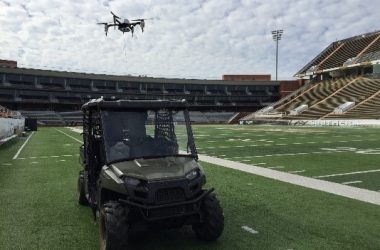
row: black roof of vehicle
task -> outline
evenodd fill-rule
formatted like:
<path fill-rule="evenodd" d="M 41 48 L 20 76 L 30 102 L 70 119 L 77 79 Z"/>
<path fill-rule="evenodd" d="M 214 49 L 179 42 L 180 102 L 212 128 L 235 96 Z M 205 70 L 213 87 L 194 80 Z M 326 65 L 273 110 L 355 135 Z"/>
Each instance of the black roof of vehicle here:
<path fill-rule="evenodd" d="M 178 109 L 183 109 L 187 108 L 187 102 L 185 99 L 179 100 L 132 100 L 128 99 L 110 100 L 106 100 L 102 98 L 97 99 L 93 99 L 82 105 L 82 110 L 85 110 L 93 108 L 108 109 L 159 109 L 163 108 Z"/>

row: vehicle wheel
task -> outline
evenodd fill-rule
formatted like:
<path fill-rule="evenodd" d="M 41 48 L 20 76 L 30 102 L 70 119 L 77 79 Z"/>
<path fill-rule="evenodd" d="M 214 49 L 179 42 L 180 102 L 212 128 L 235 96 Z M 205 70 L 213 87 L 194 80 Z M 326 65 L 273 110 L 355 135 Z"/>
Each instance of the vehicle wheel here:
<path fill-rule="evenodd" d="M 202 219 L 201 223 L 195 224 L 192 227 L 195 233 L 200 240 L 211 241 L 215 240 L 220 237 L 223 231 L 224 227 L 224 218 L 223 211 L 220 205 L 218 200 L 213 193 L 205 197 L 201 206 Z"/>
<path fill-rule="evenodd" d="M 100 249 L 107 250 L 119 250 L 127 248 L 128 236 L 127 209 L 123 207 L 117 202 L 111 201 L 103 205 L 100 212 L 99 225 Z"/>
<path fill-rule="evenodd" d="M 80 173 L 78 179 L 77 187 L 77 191 L 78 203 L 81 205 L 87 206 L 89 204 L 85 194 L 84 178 L 82 173 Z"/>

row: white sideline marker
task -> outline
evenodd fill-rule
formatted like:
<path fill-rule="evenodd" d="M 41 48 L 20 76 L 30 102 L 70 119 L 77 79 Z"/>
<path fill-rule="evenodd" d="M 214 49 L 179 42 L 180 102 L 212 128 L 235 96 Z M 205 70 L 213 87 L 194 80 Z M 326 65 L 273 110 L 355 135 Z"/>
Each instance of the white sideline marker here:
<path fill-rule="evenodd" d="M 340 183 L 344 185 L 359 183 L 362 183 L 362 181 L 348 181 L 350 182 L 346 182 Z"/>
<path fill-rule="evenodd" d="M 376 172 L 380 172 L 380 169 L 376 169 L 374 170 L 360 171 L 344 173 L 335 174 L 325 175 L 317 176 L 313 176 L 313 178 L 323 178 L 339 176 L 351 175 L 360 174 L 371 173 Z"/>
<path fill-rule="evenodd" d="M 285 167 L 283 166 L 276 166 L 272 167 L 267 167 L 270 169 L 282 169 Z"/>
<path fill-rule="evenodd" d="M 305 170 L 297 170 L 295 171 L 289 171 L 289 173 L 294 173 L 292 174 L 297 173 L 301 173 L 307 171 Z"/>
<path fill-rule="evenodd" d="M 16 153 L 12 159 L 14 160 L 17 159 L 17 158 L 21 152 L 22 150 L 28 142 L 34 133 L 34 131 L 33 131 L 23 144 Z"/>
<path fill-rule="evenodd" d="M 60 130 L 56 129 L 57 131 L 63 134 L 64 134 L 69 137 L 80 143 L 84 143 L 83 142 L 72 136 Z"/>
<path fill-rule="evenodd" d="M 225 159 L 218 158 L 200 154 L 199 157 L 200 161 L 211 163 L 219 166 L 237 170 L 269 178 L 276 180 L 301 186 L 349 198 L 373 204 L 380 205 L 380 193 L 378 192 L 341 184 L 299 175 L 289 173 L 247 164 L 237 162 Z"/>
<path fill-rule="evenodd" d="M 246 226 L 242 226 L 241 228 L 246 231 L 252 234 L 258 234 L 258 231 L 255 230 L 245 225 Z"/>

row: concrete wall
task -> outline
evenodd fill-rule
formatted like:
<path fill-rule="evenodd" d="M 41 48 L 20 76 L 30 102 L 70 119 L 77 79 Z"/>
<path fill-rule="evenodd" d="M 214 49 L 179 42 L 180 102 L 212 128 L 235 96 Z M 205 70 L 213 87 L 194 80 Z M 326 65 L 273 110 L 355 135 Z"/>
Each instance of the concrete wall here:
<path fill-rule="evenodd" d="M 0 140 L 2 140 L 12 136 L 12 135 L 22 133 L 20 132 L 24 131 L 24 127 L 25 119 L 23 118 L 18 119 L 8 118 L 0 118 Z"/>

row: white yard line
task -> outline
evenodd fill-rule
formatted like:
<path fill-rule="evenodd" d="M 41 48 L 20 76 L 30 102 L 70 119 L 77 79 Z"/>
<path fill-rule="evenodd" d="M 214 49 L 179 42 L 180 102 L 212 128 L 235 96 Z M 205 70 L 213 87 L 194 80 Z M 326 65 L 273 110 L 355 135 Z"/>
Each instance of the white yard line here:
<path fill-rule="evenodd" d="M 242 226 L 241 228 L 246 231 L 252 234 L 258 234 L 258 231 L 255 230 L 247 226 Z"/>
<path fill-rule="evenodd" d="M 65 127 L 73 131 L 74 132 L 78 133 L 82 133 L 83 131 L 83 129 L 74 127 Z"/>
<path fill-rule="evenodd" d="M 14 160 L 17 159 L 17 158 L 23 149 L 30 139 L 34 133 L 36 131 L 33 131 L 23 144 L 16 153 L 12 159 Z"/>
<path fill-rule="evenodd" d="M 361 174 L 377 172 L 380 172 L 380 169 L 377 169 L 373 170 L 360 171 L 344 173 L 335 174 L 325 175 L 317 176 L 313 176 L 313 178 L 323 178 L 339 176 L 352 175 Z"/>
<path fill-rule="evenodd" d="M 79 140 L 76 138 L 60 130 L 56 129 L 57 131 L 71 138 L 80 143 L 84 143 L 80 140 Z"/>
<path fill-rule="evenodd" d="M 203 155 L 199 155 L 199 159 L 205 162 L 245 172 L 273 179 L 288 183 L 329 193 L 353 199 L 378 205 L 380 205 L 380 193 L 378 192 L 340 184 L 298 175 L 274 170 L 242 163 L 236 162 L 229 160 Z"/>
<path fill-rule="evenodd" d="M 359 183 L 362 183 L 362 181 L 348 181 L 350 182 L 346 182 L 340 183 L 344 185 Z"/>
<path fill-rule="evenodd" d="M 306 171 L 307 170 L 296 170 L 294 171 L 290 171 L 287 173 L 294 173 L 292 174 L 297 173 L 302 173 Z"/>

